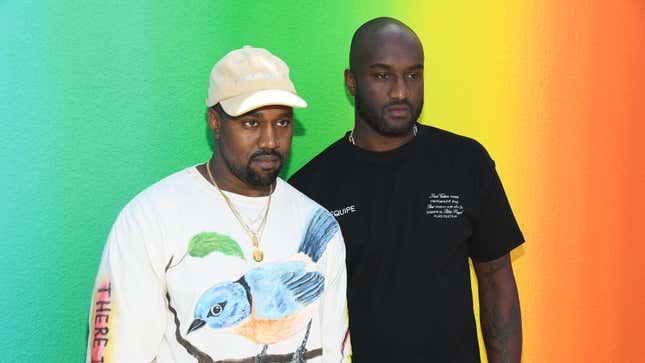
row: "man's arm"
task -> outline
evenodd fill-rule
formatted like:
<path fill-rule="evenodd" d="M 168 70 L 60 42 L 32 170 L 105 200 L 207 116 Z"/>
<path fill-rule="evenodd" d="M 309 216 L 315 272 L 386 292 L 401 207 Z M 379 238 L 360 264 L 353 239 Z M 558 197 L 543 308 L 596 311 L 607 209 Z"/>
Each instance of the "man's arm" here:
<path fill-rule="evenodd" d="M 149 231 L 154 230 L 154 224 L 145 217 L 147 210 L 133 201 L 120 214 L 111 231 L 107 241 L 97 275 L 90 313 L 88 344 L 86 362 L 149 362 L 154 361 L 167 324 L 168 311 L 166 307 L 165 290 L 161 275 L 163 270 L 154 266 L 163 266 L 160 252 L 146 247 L 152 240 L 158 243 L 163 239 L 157 234 Z"/>
<path fill-rule="evenodd" d="M 480 316 L 481 325 L 489 363 L 519 363 L 521 358 L 522 340 L 521 315 L 517 288 L 509 255 L 507 254 L 502 257 L 488 262 L 474 262 L 479 288 Z"/>
<path fill-rule="evenodd" d="M 345 248 L 343 239 L 340 230 L 330 242 L 324 255 L 326 268 L 325 292 L 324 292 L 320 319 L 322 324 L 323 362 L 349 362 L 351 351 L 349 339 L 348 322 L 346 295 L 347 277 L 345 259 Z"/>

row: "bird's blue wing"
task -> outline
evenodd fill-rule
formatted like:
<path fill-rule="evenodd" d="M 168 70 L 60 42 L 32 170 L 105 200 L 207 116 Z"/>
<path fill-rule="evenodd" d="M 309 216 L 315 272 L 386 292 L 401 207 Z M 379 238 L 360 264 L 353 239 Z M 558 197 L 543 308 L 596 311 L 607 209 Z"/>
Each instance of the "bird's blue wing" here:
<path fill-rule="evenodd" d="M 286 273 L 281 276 L 281 279 L 286 289 L 291 293 L 293 298 L 298 302 L 306 306 L 315 301 L 322 293 L 324 289 L 324 277 L 318 272 L 309 272 L 300 271 L 296 272 L 292 272 Z"/>
<path fill-rule="evenodd" d="M 311 214 L 301 241 L 298 251 L 304 253 L 308 256 L 315 262 L 317 262 L 324 252 L 329 241 L 339 229 L 338 224 L 332 215 L 327 211 L 321 208 L 316 208 Z"/>
<path fill-rule="evenodd" d="M 253 302 L 253 307 L 258 318 L 277 320 L 295 313 L 306 306 L 316 301 L 324 291 L 324 276 L 317 271 L 306 271 L 306 263 L 301 261 L 291 261 L 262 265 L 250 271 L 244 276 L 249 286 Z"/>

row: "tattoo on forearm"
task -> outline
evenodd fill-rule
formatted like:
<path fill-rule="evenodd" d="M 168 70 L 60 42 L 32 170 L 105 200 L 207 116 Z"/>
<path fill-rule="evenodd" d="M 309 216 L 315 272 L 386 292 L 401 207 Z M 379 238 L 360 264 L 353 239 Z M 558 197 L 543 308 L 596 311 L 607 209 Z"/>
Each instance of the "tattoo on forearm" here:
<path fill-rule="evenodd" d="M 519 355 L 521 351 L 521 319 L 519 303 L 509 258 L 503 258 L 487 263 L 482 263 L 478 268 L 480 279 L 480 299 L 482 331 L 490 363 L 510 363 L 519 362 Z M 505 296 L 502 302 L 499 297 L 501 281 L 504 281 L 504 275 L 497 274 L 506 269 L 511 269 L 511 271 L 506 271 L 511 274 L 510 280 L 512 284 L 513 296 Z M 507 291 L 508 286 L 503 289 Z"/>
<path fill-rule="evenodd" d="M 485 264 L 486 267 L 484 272 L 489 276 L 503 269 L 511 268 L 510 267 L 510 263 L 508 259 L 505 258 L 501 258 L 503 259 L 495 260 Z"/>
<path fill-rule="evenodd" d="M 492 309 L 486 314 L 490 314 L 490 319 L 486 319 L 485 327 L 483 325 L 484 339 L 490 356 L 497 357 L 495 362 L 504 363 L 510 363 L 509 346 L 509 342 L 512 335 L 516 333 L 516 328 L 519 323 L 519 309 L 517 305 L 513 305 L 506 316 L 500 310 L 499 306 L 494 305 Z"/>

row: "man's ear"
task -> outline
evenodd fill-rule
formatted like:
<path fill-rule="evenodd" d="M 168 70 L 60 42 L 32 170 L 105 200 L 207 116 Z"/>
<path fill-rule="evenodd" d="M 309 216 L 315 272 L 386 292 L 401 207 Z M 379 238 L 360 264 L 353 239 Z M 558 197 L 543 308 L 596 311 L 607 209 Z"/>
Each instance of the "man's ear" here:
<path fill-rule="evenodd" d="M 348 90 L 352 96 L 356 96 L 356 81 L 354 73 L 349 69 L 346 69 L 344 72 L 345 84 Z"/>
<path fill-rule="evenodd" d="M 209 108 L 207 116 L 208 120 L 208 124 L 214 136 L 215 140 L 219 140 L 221 135 L 221 120 L 219 120 L 219 116 L 217 113 L 213 108 Z"/>

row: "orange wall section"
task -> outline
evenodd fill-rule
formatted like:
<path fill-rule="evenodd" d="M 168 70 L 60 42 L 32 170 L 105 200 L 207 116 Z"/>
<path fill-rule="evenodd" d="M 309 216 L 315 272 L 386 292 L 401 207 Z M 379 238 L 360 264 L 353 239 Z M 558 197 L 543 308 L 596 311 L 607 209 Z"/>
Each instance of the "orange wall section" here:
<path fill-rule="evenodd" d="M 640 104 L 643 98 L 641 86 L 645 80 L 645 52 L 642 44 L 645 37 L 645 7 L 636 1 L 598 2 L 574 1 L 565 3 L 556 3 L 546 12 L 543 48 L 545 56 L 542 70 L 546 86 L 544 103 L 540 105 L 540 115 L 550 138 L 544 141 L 542 178 L 551 202 L 541 201 L 539 228 L 545 252 L 544 260 L 549 268 L 531 273 L 544 284 L 544 300 L 535 310 L 544 318 L 534 321 L 535 331 L 542 349 L 534 355 L 548 362 L 638 362 L 645 356 L 645 346 L 640 343 L 640 328 L 645 322 L 643 315 L 645 270 L 638 263 L 645 250 L 636 228 L 637 218 L 642 215 L 645 200 L 644 155 L 640 148 L 645 119 L 645 112 Z"/>
<path fill-rule="evenodd" d="M 442 4 L 421 2 L 407 3 L 405 19 L 424 41 L 426 56 L 426 103 L 423 122 L 476 138 L 484 144 L 494 158 L 527 243 L 512 254 L 522 305 L 524 340 L 523 362 L 640 362 L 645 354 L 645 345 L 640 342 L 640 328 L 645 325 L 645 269 L 640 261 L 645 249 L 638 226 L 645 206 L 645 153 L 641 150 L 645 120 L 643 87 L 645 77 L 645 2 L 630 0 L 607 2 L 574 0 L 565 2 L 551 1 L 538 3 L 498 1 L 484 2 L 456 1 Z"/>

